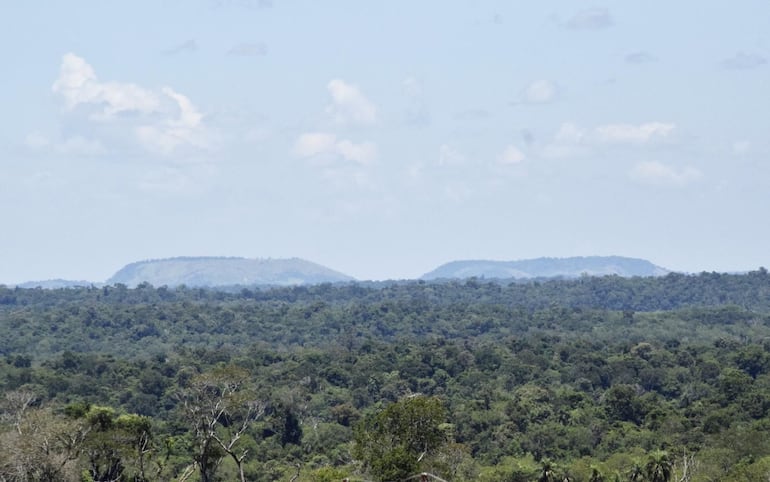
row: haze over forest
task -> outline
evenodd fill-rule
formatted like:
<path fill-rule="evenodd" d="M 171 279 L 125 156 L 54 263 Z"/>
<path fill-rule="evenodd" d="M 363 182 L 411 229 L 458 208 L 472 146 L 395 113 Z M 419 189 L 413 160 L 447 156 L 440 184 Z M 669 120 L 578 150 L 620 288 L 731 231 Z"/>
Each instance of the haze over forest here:
<path fill-rule="evenodd" d="M 284 0 L 222 0 L 103 2 L 6 2 L 0 15 L 0 47 L 4 60 L 0 120 L 0 201 L 6 208 L 0 246 L 0 284 L 52 279 L 105 280 L 129 262 L 185 256 L 232 256 L 281 259 L 297 257 L 328 266 L 357 279 L 414 279 L 451 260 L 507 260 L 616 254 L 642 258 L 676 272 L 745 272 L 766 264 L 770 224 L 763 221 L 770 191 L 770 141 L 765 134 L 770 123 L 768 2 L 597 2 L 562 0 L 551 2 L 292 2 Z"/>
<path fill-rule="evenodd" d="M 132 288 L 146 283 L 155 286 L 178 287 L 183 285 L 189 287 L 282 286 L 356 282 L 355 278 L 321 265 L 297 258 L 285 259 L 252 259 L 233 257 L 177 257 L 165 259 L 140 261 L 126 265 L 105 281 L 64 280 L 60 279 L 29 281 L 15 285 L 24 288 L 47 288 L 51 289 L 122 284 Z M 445 280 L 475 278 L 499 280 L 521 280 L 615 275 L 625 277 L 639 277 L 662 276 L 669 271 L 645 260 L 619 257 L 595 257 L 547 258 L 513 261 L 468 260 L 447 263 L 421 276 L 421 280 Z"/>

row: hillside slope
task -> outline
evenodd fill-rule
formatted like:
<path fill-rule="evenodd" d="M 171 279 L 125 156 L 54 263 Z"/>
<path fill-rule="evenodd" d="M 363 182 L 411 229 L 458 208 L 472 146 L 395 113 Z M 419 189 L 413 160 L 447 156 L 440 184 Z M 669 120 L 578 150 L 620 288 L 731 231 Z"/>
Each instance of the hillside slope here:
<path fill-rule="evenodd" d="M 434 270 L 422 276 L 424 280 L 441 279 L 460 279 L 473 277 L 498 279 L 519 278 L 546 278 L 555 277 L 574 278 L 585 274 L 594 276 L 617 275 L 625 277 L 640 276 L 659 276 L 667 274 L 668 270 L 653 264 L 647 260 L 614 256 L 590 256 L 588 257 L 551 258 L 541 258 L 513 261 L 472 260 L 454 261 L 440 266 Z"/>
<path fill-rule="evenodd" d="M 253 259 L 230 257 L 181 257 L 165 259 L 142 261 L 127 265 L 107 280 L 107 284 L 121 283 L 130 286 L 135 286 L 145 281 L 156 286 L 177 286 L 183 284 L 187 286 L 202 287 L 241 285 L 295 285 L 351 281 L 353 278 L 315 263 L 297 258 L 285 259 Z"/>

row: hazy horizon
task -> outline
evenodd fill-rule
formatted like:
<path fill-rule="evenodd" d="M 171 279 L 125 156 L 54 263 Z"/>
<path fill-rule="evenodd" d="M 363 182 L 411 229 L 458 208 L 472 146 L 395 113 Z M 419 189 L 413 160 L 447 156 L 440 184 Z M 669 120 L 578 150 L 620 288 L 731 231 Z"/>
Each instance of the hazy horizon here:
<path fill-rule="evenodd" d="M 4 6 L 0 22 L 5 65 L 0 118 L 0 201 L 6 206 L 4 234 L 0 238 L 0 285 L 54 279 L 104 281 L 127 263 L 179 256 L 300 257 L 363 280 L 416 278 L 444 263 L 465 259 L 521 260 L 541 257 L 622 256 L 645 259 L 668 270 L 738 272 L 766 266 L 770 225 L 763 221 L 770 194 L 770 95 L 770 35 L 766 27 L 770 3 L 753 0 L 745 2 L 547 2 L 320 2 L 277 0 L 209 0 L 115 3 L 78 0 L 48 4 L 14 2 Z"/>
<path fill-rule="evenodd" d="M 548 260 L 569 260 L 573 261 L 577 258 L 620 258 L 637 261 L 648 262 L 653 266 L 672 272 L 686 274 L 698 274 L 702 272 L 710 272 L 710 270 L 702 270 L 695 272 L 691 272 L 680 270 L 673 270 L 642 258 L 608 255 L 592 255 L 582 256 L 578 255 L 573 257 L 542 257 L 526 259 L 505 260 L 483 259 L 461 259 L 451 260 L 434 266 L 429 270 L 414 276 L 397 278 L 359 278 L 353 277 L 355 281 L 379 281 L 424 279 L 425 276 L 435 276 L 435 272 L 442 269 L 451 267 L 456 264 L 478 263 L 480 266 L 476 269 L 481 269 L 489 263 L 498 263 L 502 264 Z M 61 280 L 66 281 L 84 281 L 98 284 L 103 283 L 109 283 L 110 279 L 128 267 L 134 265 L 167 261 L 174 261 L 182 259 L 196 260 L 217 259 L 260 260 L 284 261 L 297 259 L 314 263 L 314 261 L 295 257 L 289 258 L 255 258 L 232 256 L 178 256 L 169 258 L 137 260 L 123 265 L 119 269 L 102 279 L 72 278 L 64 278 L 58 277 L 43 279 L 28 279 L 11 283 L 4 283 L 0 282 L 0 286 L 5 285 L 11 286 L 29 283 Z M 538 277 L 563 276 L 571 277 L 569 270 L 565 267 L 564 272 L 558 275 L 541 274 L 532 276 Z M 762 265 L 748 270 L 732 271 L 723 271 L 724 273 L 737 274 L 757 270 Z M 350 275 L 335 269 L 333 266 L 328 266 L 316 263 L 320 266 L 337 272 L 343 275 Z M 648 275 L 633 274 L 633 276 L 646 276 Z M 448 277 L 458 277 L 453 274 Z M 506 277 L 520 277 L 512 275 Z M 461 277 L 467 276 L 457 275 Z"/>

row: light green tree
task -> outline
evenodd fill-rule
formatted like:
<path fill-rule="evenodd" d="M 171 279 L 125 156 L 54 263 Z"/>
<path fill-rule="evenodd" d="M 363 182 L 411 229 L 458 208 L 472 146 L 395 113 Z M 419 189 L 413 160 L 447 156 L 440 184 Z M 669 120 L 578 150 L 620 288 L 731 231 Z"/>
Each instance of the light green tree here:
<path fill-rule="evenodd" d="M 404 398 L 387 406 L 384 410 L 366 417 L 359 422 L 354 430 L 354 439 L 353 456 L 362 462 L 378 480 L 401 480 L 417 471 L 425 458 L 435 454 L 449 440 L 445 429 L 446 411 L 441 399 L 418 395 Z"/>
<path fill-rule="evenodd" d="M 667 452 L 663 451 L 655 451 L 649 455 L 648 461 L 645 467 L 645 473 L 649 482 L 669 482 L 671 479 L 673 469 L 673 465 Z"/>

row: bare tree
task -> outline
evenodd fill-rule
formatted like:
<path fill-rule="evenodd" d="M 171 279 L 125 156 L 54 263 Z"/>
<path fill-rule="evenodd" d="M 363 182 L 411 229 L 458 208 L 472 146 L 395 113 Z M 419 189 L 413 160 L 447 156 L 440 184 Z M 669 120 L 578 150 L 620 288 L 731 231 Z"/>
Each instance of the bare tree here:
<path fill-rule="evenodd" d="M 48 409 L 25 408 L 11 431 L 3 433 L 0 437 L 0 480 L 30 480 L 52 482 L 75 480 L 77 476 L 73 461 L 77 459 L 89 429 L 86 425 L 78 421 L 58 417 Z"/>
<path fill-rule="evenodd" d="M 3 401 L 0 412 L 0 418 L 6 420 L 10 420 L 20 435 L 21 433 L 21 423 L 28 408 L 37 400 L 37 396 L 32 391 L 21 389 L 7 392 Z"/>
<path fill-rule="evenodd" d="M 264 414 L 266 406 L 264 402 L 255 400 L 249 381 L 249 373 L 244 369 L 233 366 L 224 366 L 194 377 L 179 395 L 183 416 L 191 427 L 195 442 L 194 460 L 199 472 L 202 482 L 211 482 L 216 471 L 224 458 L 228 456 L 235 462 L 242 482 L 246 481 L 242 466 L 249 450 L 239 448 L 238 443 L 251 424 Z"/>
<path fill-rule="evenodd" d="M 673 465 L 673 480 L 677 482 L 691 482 L 699 465 L 693 453 L 689 453 L 685 450 L 682 454 L 681 458 L 675 458 Z"/>

